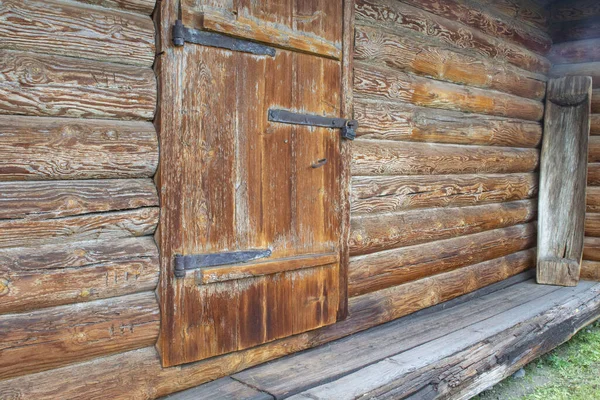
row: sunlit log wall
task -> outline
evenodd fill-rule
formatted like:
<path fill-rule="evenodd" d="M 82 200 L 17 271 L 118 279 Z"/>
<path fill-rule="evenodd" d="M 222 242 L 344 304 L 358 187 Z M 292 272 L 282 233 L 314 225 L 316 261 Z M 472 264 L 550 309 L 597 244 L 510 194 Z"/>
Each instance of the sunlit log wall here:
<path fill-rule="evenodd" d="M 427 306 L 500 280 L 534 266 L 539 152 L 542 128 L 546 76 L 551 64 L 544 56 L 551 47 L 551 39 L 546 31 L 548 12 L 534 2 L 492 1 L 428 0 L 356 0 L 355 74 L 354 87 L 355 111 L 360 127 L 354 147 L 352 170 L 349 293 L 357 298 L 386 299 L 404 293 L 404 303 Z M 418 298 L 403 288 L 420 284 L 427 289 Z M 402 310 L 384 310 L 398 317 Z M 428 284 L 433 277 L 437 284 Z"/>
<path fill-rule="evenodd" d="M 600 279 L 600 4 L 594 0 L 562 0 L 552 4 L 551 9 L 551 24 L 554 43 L 549 57 L 553 63 L 551 75 L 557 77 L 569 75 L 582 75 L 591 76 L 593 80 L 592 113 L 590 124 L 590 136 L 588 156 L 588 175 L 587 202 L 584 252 L 582 270 L 582 278 Z"/>
<path fill-rule="evenodd" d="M 36 379 L 37 373 L 60 371 L 60 367 L 153 345 L 158 334 L 159 316 L 155 293 L 159 271 L 157 247 L 152 236 L 157 225 L 159 214 L 157 193 L 152 179 L 158 164 L 158 142 L 153 122 L 157 98 L 156 81 L 152 67 L 155 55 L 154 25 L 151 16 L 155 0 L 0 0 L 0 398 L 38 399 L 27 394 L 25 385 L 11 383 L 13 379 Z M 69 384 L 57 373 L 55 380 L 63 385 Z M 48 397 L 66 398 L 59 391 Z"/>

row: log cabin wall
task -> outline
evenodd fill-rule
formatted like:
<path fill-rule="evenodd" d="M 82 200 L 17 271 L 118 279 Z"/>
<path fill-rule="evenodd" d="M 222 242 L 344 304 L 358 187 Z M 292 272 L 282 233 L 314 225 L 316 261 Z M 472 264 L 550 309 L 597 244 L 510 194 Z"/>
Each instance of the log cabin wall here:
<path fill-rule="evenodd" d="M 550 5 L 551 17 L 551 31 L 553 36 L 554 44 L 549 56 L 553 64 L 551 75 L 555 77 L 570 75 L 580 75 L 591 76 L 593 80 L 592 111 L 588 155 L 588 181 L 584 251 L 581 275 L 585 279 L 600 279 L 600 4 L 594 0 L 562 0 Z"/>
<path fill-rule="evenodd" d="M 159 274 L 158 251 L 153 238 L 159 215 L 157 192 L 152 179 L 158 164 L 158 140 L 152 121 L 157 101 L 156 80 L 152 69 L 155 53 L 154 25 L 151 16 L 155 0 L 1 0 L 0 9 L 0 398 L 39 398 L 25 392 L 26 386 L 10 383 L 12 379 L 35 379 L 37 373 L 100 357 L 154 345 L 158 334 L 159 315 L 155 292 Z M 47 397 L 62 398 L 59 391 Z"/>
<path fill-rule="evenodd" d="M 437 303 L 508 277 L 534 266 L 539 152 L 544 107 L 545 81 L 551 64 L 544 56 L 552 42 L 545 30 L 547 14 L 541 6 L 532 2 L 436 0 L 356 0 L 355 74 L 354 97 L 355 115 L 360 124 L 358 139 L 353 143 L 349 283 L 349 295 L 374 299 L 394 317 Z"/>

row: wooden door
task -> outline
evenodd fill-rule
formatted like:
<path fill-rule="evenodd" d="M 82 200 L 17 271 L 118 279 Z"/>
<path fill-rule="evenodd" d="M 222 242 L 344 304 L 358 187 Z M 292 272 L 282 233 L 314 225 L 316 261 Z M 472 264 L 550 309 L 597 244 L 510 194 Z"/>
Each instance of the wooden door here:
<path fill-rule="evenodd" d="M 199 22 L 208 5 L 216 15 L 245 16 L 238 26 L 233 22 L 223 29 L 227 34 L 267 41 L 276 50 L 274 55 L 259 55 L 189 43 L 177 48 L 162 37 L 162 53 L 157 68 L 161 90 L 159 128 L 161 140 L 161 164 L 158 182 L 161 193 L 161 223 L 158 238 L 161 248 L 162 270 L 160 291 L 162 314 L 160 345 L 164 366 L 181 364 L 243 349 L 334 323 L 339 302 L 340 170 L 340 130 L 269 122 L 269 109 L 284 109 L 296 112 L 340 117 L 341 62 L 330 54 L 311 54 L 279 41 L 277 33 L 265 38 L 257 34 L 257 27 L 282 30 L 280 37 L 305 36 L 330 48 L 338 48 L 341 41 L 341 4 L 327 0 L 254 2 L 244 1 L 186 0 L 181 5 L 184 26 L 207 28 Z M 185 272 L 185 277 L 174 277 L 175 257 L 237 252 L 261 251 L 264 257 L 253 261 L 205 267 Z M 162 10 L 163 36 L 176 21 L 176 7 L 167 1 Z M 217 31 L 222 25 L 215 24 L 210 28 Z"/>

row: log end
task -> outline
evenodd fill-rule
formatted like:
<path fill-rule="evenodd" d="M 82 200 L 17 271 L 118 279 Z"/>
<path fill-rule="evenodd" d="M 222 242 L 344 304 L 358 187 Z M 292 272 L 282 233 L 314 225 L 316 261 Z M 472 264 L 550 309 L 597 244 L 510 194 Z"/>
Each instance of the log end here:
<path fill-rule="evenodd" d="M 551 102 L 560 106 L 567 107 L 579 105 L 591 97 L 592 87 L 592 78 L 588 76 L 569 76 L 561 78 L 549 80 L 547 88 L 547 99 Z"/>

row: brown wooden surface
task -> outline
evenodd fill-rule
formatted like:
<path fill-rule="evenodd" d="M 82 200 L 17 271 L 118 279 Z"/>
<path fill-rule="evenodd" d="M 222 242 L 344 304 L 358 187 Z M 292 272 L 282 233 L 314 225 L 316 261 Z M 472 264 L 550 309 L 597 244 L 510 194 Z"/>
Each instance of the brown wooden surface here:
<path fill-rule="evenodd" d="M 85 180 L 38 182 L 0 182 L 0 191 L 3 195 L 0 199 L 0 219 L 14 219 L 23 218 L 31 220 L 73 216 L 82 214 L 131 209 L 145 207 L 158 206 L 158 198 L 154 184 L 150 179 L 112 179 L 110 180 Z"/>
<path fill-rule="evenodd" d="M 590 237 L 584 237 L 584 246 L 583 259 L 593 261 L 600 261 L 600 238 Z"/>
<path fill-rule="evenodd" d="M 354 143 L 352 166 L 352 175 L 428 175 L 483 173 L 510 173 L 531 172 L 537 168 L 539 159 L 539 151 L 535 149 L 507 148 L 480 146 L 460 146 L 424 143 L 407 143 L 392 141 L 361 140 Z"/>
<path fill-rule="evenodd" d="M 80 59 L 58 55 L 45 55 L 18 51 L 0 50 L 0 72 L 3 78 L 0 88 L 0 114 L 11 114 L 40 116 L 83 118 L 134 119 L 149 120 L 153 118 L 156 101 L 156 82 L 151 69 L 143 67 L 114 64 L 97 61 Z"/>
<path fill-rule="evenodd" d="M 331 59 L 278 49 L 274 57 L 256 56 L 209 47 L 189 46 L 174 49 L 170 44 L 171 26 L 177 15 L 177 1 L 162 2 L 161 30 L 163 54 L 157 66 L 162 107 L 157 124 L 162 144 L 158 184 L 163 210 L 158 238 L 162 257 L 162 278 L 160 288 L 163 309 L 162 334 L 159 344 L 165 367 L 252 347 L 259 344 L 333 323 L 338 310 L 339 263 L 317 266 L 308 262 L 302 270 L 286 271 L 285 262 L 294 263 L 296 257 L 327 254 L 339 251 L 339 174 L 340 158 L 339 131 L 269 122 L 267 116 L 269 108 L 282 108 L 340 117 L 341 109 L 341 63 Z M 173 254 L 192 254 L 265 248 L 272 249 L 271 261 L 281 261 L 279 270 L 264 276 L 197 286 L 192 273 L 185 279 L 173 279 Z M 290 20 L 289 10 L 274 2 L 252 6 L 250 11 L 263 18 Z M 341 26 L 317 22 L 302 24 L 305 31 L 341 42 Z M 321 9 L 332 12 L 326 16 L 341 23 L 341 3 L 319 2 Z M 297 3 L 296 12 L 307 13 L 308 3 Z M 318 160 L 327 158 L 327 163 L 319 168 L 310 167 Z M 198 10 L 188 3 L 181 5 L 190 12 Z M 184 73 L 172 74 L 182 68 Z"/>
<path fill-rule="evenodd" d="M 395 29 L 404 28 L 446 43 L 459 48 L 465 48 L 490 58 L 506 61 L 525 69 L 544 74 L 550 69 L 550 62 L 542 56 L 527 50 L 520 46 L 498 38 L 490 36 L 478 30 L 464 25 L 458 22 L 443 18 L 395 0 L 357 0 L 356 5 L 357 18 L 370 23 Z"/>
<path fill-rule="evenodd" d="M 487 205 L 441 209 L 415 210 L 390 214 L 382 214 L 370 216 L 359 216 L 352 218 L 352 229 L 350 239 L 350 255 L 366 254 L 388 249 L 445 239 L 528 222 L 536 217 L 536 202 L 531 200 L 522 200 L 513 202 Z"/>
<path fill-rule="evenodd" d="M 590 62 L 600 61 L 600 37 L 591 39 L 559 43 L 554 44 L 548 56 L 554 63 L 559 64 L 571 63 Z"/>
<path fill-rule="evenodd" d="M 579 273 L 583 250 L 583 230 L 585 218 L 587 162 L 589 131 L 589 116 L 592 81 L 590 77 L 567 77 L 549 81 L 547 95 L 543 144 L 542 143 L 540 170 L 537 279 L 538 283 L 568 286 L 575 286 L 579 280 Z M 593 160 L 593 150 L 589 158 Z"/>
<path fill-rule="evenodd" d="M 462 0 L 402 0 L 406 3 L 451 20 L 460 22 L 466 25 L 477 29 L 487 34 L 514 42 L 540 54 L 544 54 L 551 48 L 552 40 L 549 35 L 539 29 L 533 28 L 524 24 L 512 23 L 512 21 L 505 21 L 500 14 L 496 13 L 493 8 Z"/>
<path fill-rule="evenodd" d="M 476 57 L 465 54 L 459 50 L 416 35 L 407 35 L 382 30 L 380 27 L 374 27 L 358 25 L 356 29 L 355 59 L 379 65 L 383 63 L 390 67 L 444 81 L 501 91 L 527 98 L 540 100 L 545 96 L 545 82 L 538 77 L 510 65 L 499 63 L 482 56 Z"/>
<path fill-rule="evenodd" d="M 451 175 L 414 176 L 356 176 L 352 178 L 351 208 L 353 215 L 369 214 L 427 208 L 472 205 L 528 199 L 537 195 L 538 177 L 534 172 L 525 174 Z"/>
<path fill-rule="evenodd" d="M 141 399 L 157 397 L 186 389 L 282 356 L 316 346 L 394 319 L 426 307 L 450 300 L 468 292 L 500 281 L 531 268 L 535 265 L 535 250 L 528 250 L 502 258 L 482 263 L 456 271 L 441 274 L 408 284 L 350 299 L 350 315 L 347 320 L 319 330 L 295 336 L 254 348 L 190 364 L 183 368 L 162 368 L 155 347 L 149 347 L 33 375 L 27 375 L 8 380 L 0 381 L 0 393 L 42 400 L 59 398 L 66 399 L 78 399 L 84 391 L 88 399 L 101 399 L 118 396 L 126 386 L 130 398 Z M 80 379 L 85 374 L 86 380 Z"/>
<path fill-rule="evenodd" d="M 596 186 L 588 186 L 586 190 L 586 212 L 600 212 L 600 187 Z"/>
<path fill-rule="evenodd" d="M 522 0 L 518 1 L 510 0 L 479 0 L 476 2 L 485 7 L 489 7 L 505 15 L 514 21 L 512 23 L 526 23 L 543 31 L 547 29 L 550 18 L 550 11 L 532 0 Z"/>
<path fill-rule="evenodd" d="M 55 219 L 35 220 L 18 219 L 14 220 L 0 220 L 0 248 L 35 246 L 56 243 L 64 243 L 97 239 L 115 239 L 137 236 L 150 235 L 154 232 L 158 223 L 159 209 L 154 207 L 149 207 L 133 210 L 116 212 L 93 214 Z"/>
<path fill-rule="evenodd" d="M 590 134 L 593 135 L 600 135 L 600 114 L 592 114 L 590 117 Z"/>
<path fill-rule="evenodd" d="M 7 49 L 91 59 L 106 62 L 112 62 L 150 67 L 154 60 L 154 28 L 151 19 L 147 16 L 123 12 L 116 9 L 105 9 L 98 7 L 89 7 L 81 3 L 56 0 L 3 0 L 0 4 L 0 17 L 3 22 L 0 32 L 0 49 Z M 111 83 L 112 71 L 105 71 L 105 74 L 97 73 L 96 78 L 107 86 L 116 86 L 120 80 Z M 33 75 L 39 80 L 40 74 L 41 62 L 33 63 L 33 59 L 21 68 L 32 68 Z M 111 3 L 133 3 L 130 1 L 116 0 Z M 31 21 L 39 21 L 32 25 Z"/>
<path fill-rule="evenodd" d="M 131 178 L 153 177 L 158 163 L 158 141 L 153 125 L 147 122 L 137 122 L 98 120 L 83 120 L 71 118 L 47 118 L 0 115 L 0 181 L 17 180 L 74 179 Z"/>
<path fill-rule="evenodd" d="M 596 237 L 600 237 L 600 213 L 586 213 L 585 220 L 585 236 Z"/>
<path fill-rule="evenodd" d="M 592 164 L 588 164 L 588 175 L 587 182 L 588 180 L 588 185 L 595 186 L 600 186 L 600 163 L 590 163 Z"/>
<path fill-rule="evenodd" d="M 83 4 L 98 5 L 104 7 L 111 8 L 120 9 L 148 15 L 152 14 L 157 0 L 74 0 Z"/>
<path fill-rule="evenodd" d="M 594 136 L 590 136 L 588 140 L 588 155 L 587 159 L 589 163 L 591 163 L 600 162 L 600 137 Z"/>
<path fill-rule="evenodd" d="M 355 117 L 361 122 L 356 136 L 367 139 L 376 139 L 457 144 L 502 146 L 511 147 L 536 147 L 541 143 L 542 131 L 541 124 L 530 121 L 435 109 L 415 106 L 407 103 L 389 102 L 361 97 L 355 97 Z"/>
<path fill-rule="evenodd" d="M 447 83 L 413 75 L 386 67 L 379 67 L 358 61 L 355 65 L 355 91 L 357 95 L 365 96 L 385 101 L 408 102 L 414 105 L 460 111 L 537 121 L 541 120 L 543 113 L 543 104 L 538 101 L 498 92 L 483 89 L 466 87 L 462 85 Z"/>
<path fill-rule="evenodd" d="M 583 260 L 581 268 L 581 278 L 587 280 L 600 281 L 600 262 L 592 261 L 587 261 Z"/>
<path fill-rule="evenodd" d="M 349 273 L 349 296 L 356 296 L 390 287 L 470 265 L 505 256 L 535 246 L 536 234 L 536 228 L 534 223 L 520 225 L 439 241 L 351 258 Z"/>
<path fill-rule="evenodd" d="M 0 366 L 0 378 L 4 379 L 16 376 L 54 368 L 100 356 L 123 352 L 152 345 L 157 338 L 159 327 L 159 313 L 154 292 L 147 292 L 128 296 L 76 305 L 71 305 L 39 310 L 28 313 L 0 315 L 0 355 L 2 359 Z M 81 374 L 78 380 L 85 381 L 89 379 L 85 374 Z M 62 383 L 69 382 L 61 379 Z"/>
<path fill-rule="evenodd" d="M 593 89 L 592 93 L 591 106 L 591 113 L 596 114 L 600 114 L 600 89 Z"/>

